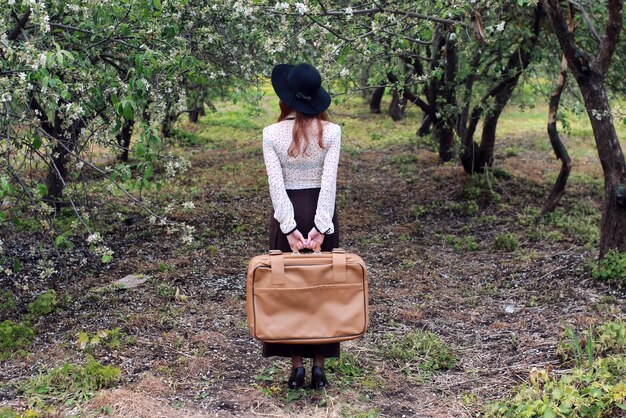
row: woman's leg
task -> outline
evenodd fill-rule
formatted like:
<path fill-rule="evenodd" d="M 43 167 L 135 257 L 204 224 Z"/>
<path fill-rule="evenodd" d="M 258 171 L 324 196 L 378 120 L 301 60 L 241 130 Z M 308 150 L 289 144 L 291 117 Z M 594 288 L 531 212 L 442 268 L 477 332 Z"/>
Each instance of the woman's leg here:
<path fill-rule="evenodd" d="M 303 357 L 300 355 L 292 355 L 291 360 L 292 358 L 292 368 L 303 367 Z M 322 359 L 322 365 L 323 363 L 323 357 Z"/>
<path fill-rule="evenodd" d="M 305 377 L 305 371 L 303 365 L 303 359 L 302 355 L 297 354 L 291 354 L 292 364 L 292 368 L 291 375 L 288 381 L 288 387 L 291 389 L 298 389 L 302 387 L 304 383 Z"/>
<path fill-rule="evenodd" d="M 324 367 L 324 357 L 322 353 L 316 352 L 314 355 L 313 360 L 313 364 L 314 366 L 318 366 L 322 368 Z"/>

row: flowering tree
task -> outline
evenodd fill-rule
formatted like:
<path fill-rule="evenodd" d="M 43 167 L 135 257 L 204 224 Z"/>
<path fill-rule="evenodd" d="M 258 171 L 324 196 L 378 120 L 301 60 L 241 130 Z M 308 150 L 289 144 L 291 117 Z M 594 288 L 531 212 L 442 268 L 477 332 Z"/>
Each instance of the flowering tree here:
<path fill-rule="evenodd" d="M 287 40 L 297 38 L 301 45 L 310 43 L 321 52 L 321 62 L 327 75 L 342 78 L 357 86 L 366 85 L 376 89 L 374 96 L 379 101 L 385 86 L 391 87 L 394 95 L 392 105 L 417 104 L 427 117 L 426 124 L 433 124 L 433 134 L 440 146 L 439 153 L 442 162 L 454 158 L 454 135 L 460 138 L 463 167 L 469 173 L 479 172 L 492 164 L 498 117 L 508 102 L 521 75 L 529 66 L 539 39 L 543 14 L 540 6 L 530 8 L 522 2 L 475 1 L 409 2 L 390 1 L 357 8 L 333 1 L 320 1 L 313 3 L 276 3 L 273 11 L 291 24 L 286 25 L 293 35 L 281 37 Z M 484 125 L 480 145 L 474 142 L 474 132 L 482 118 Z M 392 106 L 392 117 L 399 119 L 398 106 Z M 292 44 L 281 48 L 292 51 L 296 45 Z M 372 109 L 379 112 L 379 105 L 373 104 Z M 350 83 L 342 83 L 345 89 Z M 363 77 L 369 78 L 364 84 Z"/>
<path fill-rule="evenodd" d="M 188 162 L 170 155 L 162 155 L 164 131 L 170 130 L 175 117 L 186 111 L 187 91 L 193 88 L 230 94 L 248 94 L 248 88 L 258 77 L 262 64 L 262 25 L 255 26 L 250 5 L 242 2 L 212 1 L 107 0 L 98 2 L 79 0 L 62 1 L 10 0 L 0 11 L 0 125 L 3 174 L 0 180 L 0 194 L 6 211 L 0 212 L 1 221 L 18 216 L 30 207 L 41 217 L 70 204 L 78 216 L 78 220 L 89 233 L 89 244 L 98 244 L 101 239 L 87 213 L 90 208 L 80 206 L 77 197 L 78 182 L 88 170 L 108 178 L 110 190 L 118 189 L 150 213 L 153 222 L 160 218 L 163 225 L 171 222 L 147 207 L 135 193 L 151 187 L 160 188 L 163 180 L 153 176 L 155 164 L 165 163 L 167 179 L 187 169 Z M 139 131 L 132 164 L 121 162 L 112 167 L 99 167 L 87 153 L 94 145 L 111 150 L 115 154 L 128 152 L 132 130 Z M 27 164 L 47 171 L 44 182 L 40 182 L 36 175 L 28 178 L 20 168 Z M 110 260 L 112 251 L 103 246 L 103 261 Z M 65 236 L 57 236 L 55 243 L 71 245 Z M 191 227 L 183 225 L 184 239 L 188 240 Z M 41 222 L 45 229 L 51 224 Z"/>

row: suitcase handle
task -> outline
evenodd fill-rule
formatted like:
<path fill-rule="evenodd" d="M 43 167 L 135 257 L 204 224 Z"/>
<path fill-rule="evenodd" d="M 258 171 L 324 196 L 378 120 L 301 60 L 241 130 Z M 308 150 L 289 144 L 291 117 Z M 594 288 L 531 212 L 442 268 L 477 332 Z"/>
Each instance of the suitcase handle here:
<path fill-rule="evenodd" d="M 293 247 L 291 247 L 292 249 L 292 254 L 299 254 L 298 243 L 295 243 Z M 321 245 L 319 244 L 315 247 L 314 254 L 318 254 L 321 253 Z"/>
<path fill-rule="evenodd" d="M 333 282 L 337 283 L 346 282 L 347 280 L 347 259 L 345 250 L 341 248 L 336 248 L 332 250 Z M 272 276 L 271 281 L 272 285 L 285 285 L 285 269 L 283 253 L 278 250 L 270 250 L 270 263 Z"/>

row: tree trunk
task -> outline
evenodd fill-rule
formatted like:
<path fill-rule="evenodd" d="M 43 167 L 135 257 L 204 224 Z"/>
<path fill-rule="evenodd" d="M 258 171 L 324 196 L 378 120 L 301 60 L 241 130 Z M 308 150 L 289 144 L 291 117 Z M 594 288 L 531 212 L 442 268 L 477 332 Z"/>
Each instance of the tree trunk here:
<path fill-rule="evenodd" d="M 436 140 L 439 145 L 439 162 L 441 163 L 449 161 L 454 157 L 454 150 L 453 146 L 454 142 L 454 131 L 452 127 L 447 126 L 443 124 L 440 126 L 436 125 L 433 125 L 432 135 L 434 140 Z"/>
<path fill-rule="evenodd" d="M 626 187 L 626 163 L 613 122 L 604 82 L 604 78 L 622 31 L 623 21 L 623 0 L 607 0 L 608 17 L 606 21 L 604 34 L 594 56 L 577 45 L 572 34 L 568 29 L 566 20 L 558 0 L 541 0 L 548 12 L 553 29 L 564 55 L 567 59 L 568 67 L 574 76 L 579 86 L 591 124 L 599 157 L 604 172 L 604 205 L 601 223 L 601 235 L 598 255 L 603 258 L 610 249 L 616 249 L 621 252 L 626 252 L 626 202 L 617 199 L 617 188 Z"/>
<path fill-rule="evenodd" d="M 561 95 L 564 88 L 567 75 L 567 59 L 563 57 L 557 83 L 549 102 L 549 111 L 547 129 L 550 142 L 557 159 L 561 159 L 561 168 L 558 176 L 547 200 L 543 207 L 539 216 L 543 217 L 546 213 L 554 211 L 557 205 L 564 194 L 567 181 L 572 167 L 572 163 L 568 153 L 557 131 L 557 114 Z"/>
<path fill-rule="evenodd" d="M 481 140 L 477 155 L 478 157 L 477 162 L 475 166 L 479 171 L 483 171 L 487 167 L 491 167 L 493 163 L 497 126 L 498 121 L 502 111 L 502 109 L 498 109 L 489 115 L 485 117 L 483 124 L 483 130 L 481 136 Z"/>
<path fill-rule="evenodd" d="M 596 73 L 587 78 L 577 79 L 591 123 L 600 160 L 604 173 L 605 188 L 604 207 L 601 223 L 601 236 L 599 248 L 600 257 L 604 256 L 610 248 L 614 248 L 622 252 L 626 252 L 626 205 L 617 203 L 616 192 L 617 187 L 626 185 L 626 163 L 610 113 L 610 108 L 603 81 L 603 77 Z"/>
<path fill-rule="evenodd" d="M 119 161 L 127 162 L 129 159 L 129 148 L 135 121 L 133 120 L 129 121 L 125 121 L 120 132 L 118 133 L 116 137 L 118 145 L 122 148 L 122 152 L 118 156 Z"/>
<path fill-rule="evenodd" d="M 561 160 L 561 169 L 553 187 L 545 203 L 537 220 L 541 219 L 546 213 L 553 212 L 560 201 L 565 192 L 565 187 L 572 167 L 572 163 L 568 153 L 558 133 L 557 126 L 557 116 L 560 100 L 567 78 L 568 67 L 566 57 L 563 55 L 559 70 L 559 74 L 557 78 L 557 82 L 549 101 L 549 108 L 547 128 L 548 136 L 555 155 L 557 159 Z M 574 28 L 573 9 L 572 5 L 568 1 L 568 28 L 569 32 L 573 32 Z"/>
<path fill-rule="evenodd" d="M 54 125 L 56 133 L 55 137 L 56 143 L 51 153 L 48 170 L 45 180 L 45 184 L 47 188 L 47 194 L 41 199 L 57 209 L 67 204 L 62 201 L 62 196 L 65 186 L 65 181 L 68 177 L 67 166 L 67 157 L 69 153 L 74 150 L 78 137 L 84 125 L 81 118 L 74 121 L 66 131 L 59 131 L 60 121 L 55 118 L 55 123 Z M 64 146 L 59 143 L 62 141 Z"/>
<path fill-rule="evenodd" d="M 445 110 L 457 107 L 456 91 L 456 77 L 458 66 L 455 41 L 449 38 L 449 31 L 445 32 L 446 37 L 444 46 L 445 64 L 443 82 L 440 86 L 441 94 L 443 101 L 442 108 L 444 115 L 441 119 L 435 123 L 435 128 L 440 132 L 437 134 L 439 145 L 439 162 L 445 162 L 450 161 L 454 156 L 454 129 L 455 122 L 453 117 Z"/>
<path fill-rule="evenodd" d="M 368 65 L 365 69 L 361 75 L 359 79 L 359 83 L 360 95 L 367 103 L 371 103 L 372 89 L 368 88 L 368 82 L 370 71 L 370 66 Z"/>
<path fill-rule="evenodd" d="M 423 118 L 422 123 L 420 127 L 417 132 L 417 136 L 422 137 L 426 136 L 426 135 L 430 134 L 431 130 L 432 121 L 429 115 L 425 114 Z"/>
<path fill-rule="evenodd" d="M 381 87 L 377 87 L 373 92 L 371 97 L 370 106 L 370 111 L 371 113 L 380 114 L 381 112 L 381 102 L 385 91 L 385 87 L 383 86 Z"/>
<path fill-rule="evenodd" d="M 404 117 L 405 106 L 407 101 L 403 95 L 401 98 L 397 91 L 394 88 L 392 95 L 392 99 L 390 103 L 389 110 L 389 114 L 394 121 L 401 121 Z"/>

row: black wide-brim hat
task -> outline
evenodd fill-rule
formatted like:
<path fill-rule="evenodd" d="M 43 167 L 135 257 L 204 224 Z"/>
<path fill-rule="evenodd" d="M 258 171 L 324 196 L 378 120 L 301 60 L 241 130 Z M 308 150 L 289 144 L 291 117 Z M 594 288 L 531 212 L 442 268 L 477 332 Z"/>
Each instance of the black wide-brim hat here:
<path fill-rule="evenodd" d="M 321 76 L 317 69 L 311 65 L 302 63 L 297 65 L 285 64 L 276 65 L 272 70 L 271 81 L 274 90 L 278 96 L 289 108 L 307 115 L 316 115 L 321 113 L 329 107 L 331 102 L 331 98 L 321 85 Z"/>

